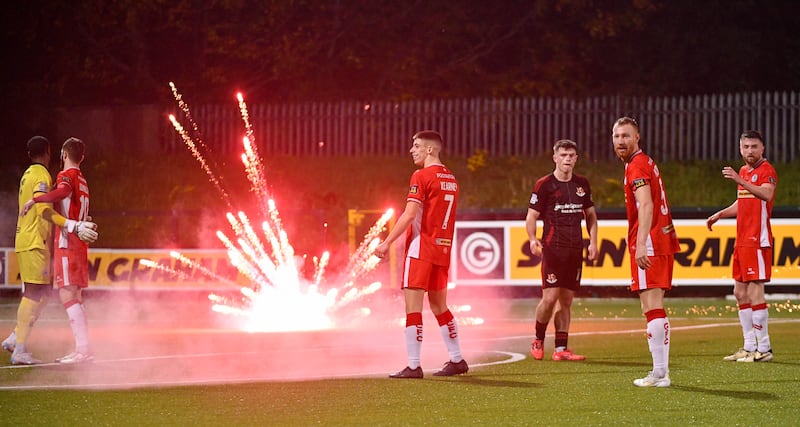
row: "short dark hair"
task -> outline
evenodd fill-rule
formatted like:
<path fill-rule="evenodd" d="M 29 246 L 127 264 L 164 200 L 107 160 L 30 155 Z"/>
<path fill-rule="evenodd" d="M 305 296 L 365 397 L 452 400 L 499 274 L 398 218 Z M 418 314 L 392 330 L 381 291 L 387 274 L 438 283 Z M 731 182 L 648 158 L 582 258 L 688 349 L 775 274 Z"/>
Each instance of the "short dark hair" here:
<path fill-rule="evenodd" d="M 75 137 L 71 137 L 66 140 L 62 146 L 62 150 L 67 153 L 69 159 L 75 162 L 80 163 L 83 159 L 85 155 L 85 145 L 83 141 Z"/>
<path fill-rule="evenodd" d="M 34 136 L 27 141 L 27 146 L 28 156 L 32 159 L 41 156 L 45 154 L 49 151 L 50 144 L 48 139 L 42 136 Z"/>
<path fill-rule="evenodd" d="M 436 131 L 432 130 L 424 130 L 416 133 L 412 138 L 412 140 L 421 139 L 434 141 L 443 146 L 443 139 L 440 133 Z"/>
<path fill-rule="evenodd" d="M 553 151 L 554 153 L 559 149 L 571 149 L 576 151 L 577 153 L 578 149 L 577 143 L 571 140 L 567 139 L 563 139 L 556 141 L 556 142 L 553 147 Z"/>
<path fill-rule="evenodd" d="M 745 138 L 752 139 L 758 139 L 764 145 L 766 145 L 765 142 L 764 138 L 761 132 L 756 130 L 747 130 L 742 133 L 740 137 L 740 141 Z"/>
<path fill-rule="evenodd" d="M 636 130 L 638 132 L 640 132 L 639 126 L 636 120 L 633 118 L 627 116 L 623 116 L 616 120 L 616 121 L 613 126 L 613 128 L 623 125 L 629 125 L 633 126 Z"/>

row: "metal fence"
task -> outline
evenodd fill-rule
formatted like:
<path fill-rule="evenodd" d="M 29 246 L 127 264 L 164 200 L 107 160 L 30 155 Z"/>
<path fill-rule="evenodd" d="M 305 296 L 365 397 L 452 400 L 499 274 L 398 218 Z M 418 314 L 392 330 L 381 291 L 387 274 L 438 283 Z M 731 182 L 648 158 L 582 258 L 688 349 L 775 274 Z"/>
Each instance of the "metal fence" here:
<path fill-rule="evenodd" d="M 630 97 L 614 96 L 579 99 L 553 98 L 487 98 L 358 103 L 352 102 L 286 104 L 254 104 L 249 106 L 249 119 L 253 125 L 257 147 L 263 155 L 319 156 L 346 155 L 399 155 L 408 151 L 412 134 L 423 129 L 437 129 L 445 139 L 447 156 L 468 156 L 479 150 L 486 150 L 490 155 L 532 157 L 546 154 L 557 139 L 568 138 L 578 142 L 585 158 L 601 160 L 614 159 L 611 145 L 611 126 L 618 117 L 625 115 L 636 118 L 640 126 L 643 148 L 660 161 L 707 160 L 727 160 L 739 158 L 738 139 L 742 131 L 756 128 L 764 133 L 767 144 L 767 156 L 774 162 L 789 162 L 796 158 L 800 149 L 800 92 L 760 92 L 676 97 Z M 230 153 L 240 151 L 244 128 L 237 104 L 225 105 L 203 105 L 192 108 L 192 114 L 199 126 L 204 143 L 215 152 Z M 167 151 L 176 149 L 183 144 L 171 129 L 165 129 L 162 144 Z"/>

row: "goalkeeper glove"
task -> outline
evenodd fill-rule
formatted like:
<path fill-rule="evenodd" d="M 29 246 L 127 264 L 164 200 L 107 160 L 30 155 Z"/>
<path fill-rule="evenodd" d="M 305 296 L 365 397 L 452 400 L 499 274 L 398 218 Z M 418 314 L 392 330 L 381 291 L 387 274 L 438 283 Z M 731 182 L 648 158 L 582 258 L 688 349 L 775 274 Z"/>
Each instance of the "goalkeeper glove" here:
<path fill-rule="evenodd" d="M 77 221 L 68 219 L 65 224 L 65 227 L 69 233 L 76 233 L 79 239 L 87 243 L 94 243 L 98 239 L 99 235 L 97 231 L 97 224 L 89 221 Z"/>

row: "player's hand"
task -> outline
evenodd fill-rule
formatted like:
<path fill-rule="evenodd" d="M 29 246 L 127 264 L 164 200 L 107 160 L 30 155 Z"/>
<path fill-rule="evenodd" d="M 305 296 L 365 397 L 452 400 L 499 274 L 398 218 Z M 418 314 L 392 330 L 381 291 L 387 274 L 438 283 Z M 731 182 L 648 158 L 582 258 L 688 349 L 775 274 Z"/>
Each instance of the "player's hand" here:
<path fill-rule="evenodd" d="M 598 248 L 596 244 L 594 244 L 590 243 L 588 247 L 588 258 L 590 261 L 594 261 L 597 259 L 598 255 Z"/>
<path fill-rule="evenodd" d="M 20 213 L 20 217 L 24 216 L 34 205 L 36 203 L 31 199 L 24 203 L 21 208 Z"/>
<path fill-rule="evenodd" d="M 733 180 L 734 181 L 738 184 L 740 183 L 741 178 L 737 172 L 731 167 L 729 166 L 725 166 L 722 170 L 722 174 L 724 178 Z"/>
<path fill-rule="evenodd" d="M 96 231 L 97 229 L 97 224 L 92 222 L 86 221 L 77 223 L 76 232 L 80 240 L 90 244 L 96 242 L 100 234 Z"/>
<path fill-rule="evenodd" d="M 716 223 L 720 218 L 720 216 L 716 213 L 707 218 L 706 222 L 708 230 L 712 232 L 712 225 Z"/>
<path fill-rule="evenodd" d="M 639 268 L 646 270 L 651 267 L 652 263 L 650 259 L 647 255 L 647 251 L 645 245 L 637 245 L 637 249 L 635 253 L 635 260 Z"/>
<path fill-rule="evenodd" d="M 389 246 L 385 241 L 383 242 L 382 242 L 376 247 L 374 251 L 374 255 L 382 259 L 385 257 L 388 252 L 389 248 Z"/>
<path fill-rule="evenodd" d="M 534 239 L 530 240 L 530 246 L 531 254 L 535 256 L 541 256 L 543 246 L 540 240 L 534 238 Z"/>
<path fill-rule="evenodd" d="M 76 233 L 79 239 L 87 243 L 94 243 L 98 239 L 99 235 L 96 230 L 98 225 L 89 221 L 77 221 L 68 219 L 64 225 L 68 233 Z"/>

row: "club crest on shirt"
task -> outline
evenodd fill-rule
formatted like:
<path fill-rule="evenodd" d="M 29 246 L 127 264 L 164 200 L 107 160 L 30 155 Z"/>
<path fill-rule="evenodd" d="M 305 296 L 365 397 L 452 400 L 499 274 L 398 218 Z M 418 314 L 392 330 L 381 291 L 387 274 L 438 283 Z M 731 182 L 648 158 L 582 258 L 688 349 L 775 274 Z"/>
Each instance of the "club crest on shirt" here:
<path fill-rule="evenodd" d="M 418 190 L 418 185 L 412 185 L 409 190 L 409 194 L 418 194 L 419 188 Z"/>
<path fill-rule="evenodd" d="M 558 280 L 555 274 L 553 273 L 548 273 L 546 278 L 546 282 L 550 284 L 555 284 L 557 281 Z"/>
<path fill-rule="evenodd" d="M 580 197 L 584 197 L 586 193 L 584 189 L 580 186 L 576 188 L 576 195 Z"/>
<path fill-rule="evenodd" d="M 758 179 L 758 175 L 757 174 L 753 174 L 751 178 L 751 182 L 756 183 Z"/>

